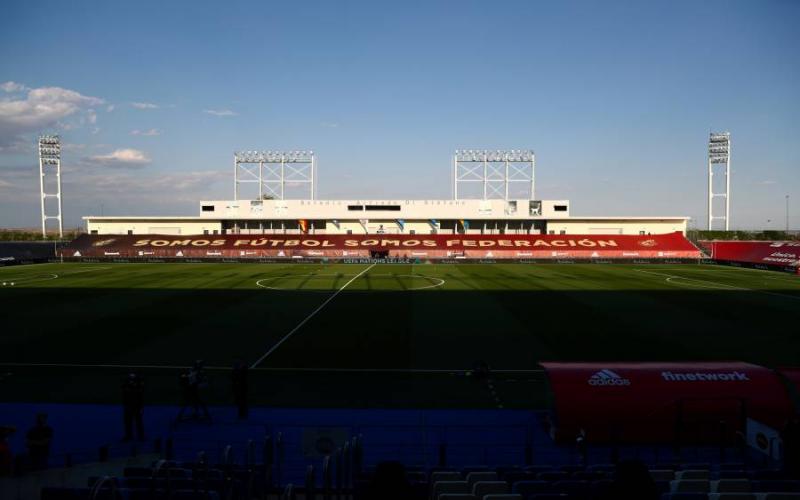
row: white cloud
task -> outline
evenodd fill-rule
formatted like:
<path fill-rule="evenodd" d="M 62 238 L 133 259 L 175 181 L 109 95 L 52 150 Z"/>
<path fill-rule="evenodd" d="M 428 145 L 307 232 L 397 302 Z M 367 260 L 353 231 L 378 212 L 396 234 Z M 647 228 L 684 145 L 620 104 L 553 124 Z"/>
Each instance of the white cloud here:
<path fill-rule="evenodd" d="M 18 83 L 12 81 L 8 81 L 0 84 L 0 90 L 10 93 L 15 92 L 22 92 L 28 90 L 28 87 Z"/>
<path fill-rule="evenodd" d="M 115 166 L 133 168 L 144 166 L 152 161 L 143 151 L 129 148 L 124 149 L 118 149 L 108 154 L 91 156 L 87 160 L 93 163 L 101 164 L 107 166 Z"/>
<path fill-rule="evenodd" d="M 115 105 L 111 104 L 107 106 L 105 110 L 110 113 L 111 112 L 113 112 L 115 108 Z"/>
<path fill-rule="evenodd" d="M 131 131 L 129 135 L 140 136 L 159 136 L 161 132 L 157 129 L 153 128 L 146 130 L 140 130 L 136 129 Z"/>
<path fill-rule="evenodd" d="M 211 115 L 220 117 L 231 116 L 237 116 L 237 113 L 228 109 L 212 110 L 214 109 L 204 109 L 203 112 Z"/>
<path fill-rule="evenodd" d="M 159 106 L 157 104 L 146 102 L 133 102 L 132 101 L 131 106 L 137 109 L 159 109 Z"/>
<path fill-rule="evenodd" d="M 758 182 L 758 184 L 763 185 L 772 185 L 777 184 L 777 182 L 773 180 L 763 180 Z"/>
<path fill-rule="evenodd" d="M 8 145 L 19 139 L 21 135 L 30 132 L 38 131 L 58 125 L 67 129 L 74 125 L 60 121 L 84 111 L 89 114 L 89 121 L 94 112 L 92 108 L 104 103 L 103 99 L 83 95 L 75 91 L 58 87 L 44 87 L 40 88 L 29 89 L 25 98 L 0 99 L 0 145 Z"/>
<path fill-rule="evenodd" d="M 9 182 L 6 181 L 2 179 L 0 179 L 0 189 L 13 187 L 13 185 Z"/>

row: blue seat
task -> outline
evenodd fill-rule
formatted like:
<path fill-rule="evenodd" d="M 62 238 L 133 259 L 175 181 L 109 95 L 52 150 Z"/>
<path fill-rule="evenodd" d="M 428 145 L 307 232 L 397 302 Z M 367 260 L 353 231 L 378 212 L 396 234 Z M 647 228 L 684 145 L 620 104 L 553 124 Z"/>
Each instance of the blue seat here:
<path fill-rule="evenodd" d="M 525 480 L 513 484 L 512 489 L 512 493 L 519 494 L 525 497 L 535 494 L 552 492 L 552 483 L 541 480 Z"/>
<path fill-rule="evenodd" d="M 589 481 L 571 480 L 563 480 L 553 483 L 553 491 L 559 493 L 565 493 L 571 496 L 577 496 L 588 495 L 591 491 L 591 487 Z"/>
<path fill-rule="evenodd" d="M 751 482 L 751 487 L 753 492 L 763 493 L 770 492 L 800 492 L 800 481 L 794 480 L 755 480 Z"/>
<path fill-rule="evenodd" d="M 708 495 L 704 493 L 666 493 L 661 496 L 661 500 L 708 500 Z"/>
<path fill-rule="evenodd" d="M 535 479 L 535 475 L 531 472 L 521 471 L 508 471 L 501 475 L 500 477 L 511 485 L 521 481 L 530 480 Z"/>
<path fill-rule="evenodd" d="M 71 488 L 49 487 L 43 487 L 41 490 L 41 500 L 84 500 L 88 498 L 90 489 L 86 488 Z"/>
<path fill-rule="evenodd" d="M 554 481 L 564 480 L 568 478 L 568 473 L 563 471 L 547 471 L 545 472 L 541 472 L 537 474 L 537 479 L 547 481 L 556 482 Z"/>

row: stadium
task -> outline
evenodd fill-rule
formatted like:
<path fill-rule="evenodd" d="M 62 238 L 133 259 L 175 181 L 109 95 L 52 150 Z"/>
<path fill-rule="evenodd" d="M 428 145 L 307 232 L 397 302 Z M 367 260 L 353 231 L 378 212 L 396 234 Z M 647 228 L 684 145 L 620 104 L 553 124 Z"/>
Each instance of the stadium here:
<path fill-rule="evenodd" d="M 800 285 L 796 278 L 800 247 L 796 242 L 689 241 L 686 216 L 626 217 L 571 216 L 567 200 L 535 200 L 532 151 L 455 153 L 452 200 L 314 200 L 314 156 L 292 152 L 236 153 L 235 200 L 199 202 L 198 217 L 85 216 L 85 233 L 63 245 L 33 247 L 42 256 L 14 255 L 4 263 L 41 263 L 0 268 L 7 331 L 28 331 L 24 337 L 4 337 L 4 406 L 27 419 L 45 403 L 52 415 L 95 422 L 100 463 L 128 463 L 120 480 L 82 475 L 68 489 L 42 480 L 41 498 L 62 498 L 66 494 L 99 498 L 124 494 L 158 495 L 158 488 L 190 488 L 234 498 L 309 495 L 365 496 L 376 464 L 400 459 L 415 476 L 411 497 L 433 495 L 445 500 L 501 496 L 544 498 L 544 491 L 590 499 L 608 487 L 615 460 L 646 459 L 661 493 L 674 496 L 686 489 L 788 488 L 765 482 L 784 457 L 772 444 L 760 446 L 749 438 L 756 428 L 776 439 L 792 412 L 800 343 L 785 325 L 797 320 Z M 142 462 L 130 458 L 148 448 L 115 443 L 103 409 L 114 403 L 120 379 L 129 373 L 148 382 L 146 428 L 161 430 Z M 198 365 L 216 382 L 202 390 L 214 419 L 175 419 L 175 380 Z M 224 410 L 230 366 L 249 371 L 248 419 L 236 421 Z M 307 198 L 282 199 L 283 189 L 298 177 L 264 179 L 269 160 L 306 162 Z M 239 159 L 259 164 L 252 177 L 260 180 L 250 199 L 239 187 Z M 199 484 L 198 467 L 219 468 L 230 483 Z M 51 461 L 81 461 L 77 443 L 67 441 Z M 461 179 L 476 181 L 486 198 L 460 199 Z M 504 198 L 519 176 L 528 190 L 524 197 Z M 527 160 L 527 171 L 508 178 L 510 159 Z M 59 139 L 47 136 L 39 149 L 60 150 Z M 753 343 L 753 330 L 775 339 Z M 572 447 L 576 435 L 589 444 L 584 450 Z"/>
<path fill-rule="evenodd" d="M 582 4 L 589 21 L 565 7 L 534 6 L 404 6 L 214 6 L 180 3 L 63 9 L 58 30 L 30 30 L 27 22 L 55 12 L 55 6 L 13 4 L 0 28 L 10 68 L 35 83 L 0 82 L 0 225 L 0 330 L 0 500 L 787 500 L 800 498 L 800 239 L 790 212 L 797 147 L 790 139 L 796 72 L 786 70 L 797 39 L 795 7 L 724 5 L 744 49 L 732 51 L 745 71 L 731 72 L 701 34 L 721 35 L 721 28 L 669 17 L 674 9 L 697 19 L 721 21 L 716 5 L 634 9 Z M 697 75 L 728 75 L 737 92 L 699 80 Z M 48 80 L 29 68 L 46 53 Z M 732 170 L 733 138 L 742 152 Z M 317 149 L 296 149 L 301 139 Z"/>

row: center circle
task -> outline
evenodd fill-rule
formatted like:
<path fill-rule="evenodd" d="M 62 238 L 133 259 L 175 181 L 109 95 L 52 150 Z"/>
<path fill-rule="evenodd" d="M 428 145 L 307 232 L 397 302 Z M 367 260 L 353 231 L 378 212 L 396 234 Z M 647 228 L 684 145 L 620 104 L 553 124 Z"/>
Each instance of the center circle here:
<path fill-rule="evenodd" d="M 334 292 L 340 288 L 323 289 L 315 288 L 297 288 L 273 286 L 269 283 L 282 279 L 307 278 L 311 280 L 318 278 L 336 277 L 350 280 L 357 275 L 332 274 L 328 273 L 308 273 L 306 274 L 293 274 L 263 278 L 256 281 L 256 286 L 266 289 L 274 291 L 310 292 L 317 293 L 327 293 Z M 419 274 L 368 274 L 367 277 L 378 278 L 403 278 L 415 280 L 424 280 L 428 283 L 426 285 L 409 288 L 393 289 L 375 289 L 369 291 L 376 292 L 387 292 L 416 291 L 435 288 L 443 286 L 445 282 L 444 279 L 427 276 Z"/>

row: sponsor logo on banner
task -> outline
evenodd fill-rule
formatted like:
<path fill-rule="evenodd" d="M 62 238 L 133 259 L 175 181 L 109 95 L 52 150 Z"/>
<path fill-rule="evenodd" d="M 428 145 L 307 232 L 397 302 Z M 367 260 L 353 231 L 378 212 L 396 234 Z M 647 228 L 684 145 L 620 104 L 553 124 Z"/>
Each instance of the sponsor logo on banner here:
<path fill-rule="evenodd" d="M 80 251 L 76 251 L 73 253 L 73 257 L 80 257 L 81 255 Z"/>
<path fill-rule="evenodd" d="M 118 256 L 121 254 L 118 252 L 111 252 L 105 251 L 104 254 L 106 256 Z"/>
<path fill-rule="evenodd" d="M 92 246 L 96 247 L 100 247 L 109 245 L 116 241 L 116 239 L 111 238 L 113 239 L 107 239 L 99 240 L 93 243 Z"/>
<path fill-rule="evenodd" d="M 737 371 L 720 373 L 708 372 L 684 372 L 678 373 L 670 371 L 661 372 L 662 380 L 670 382 L 691 382 L 720 381 L 725 382 L 750 381 L 748 374 Z"/>
<path fill-rule="evenodd" d="M 176 257 L 180 257 L 184 256 L 183 252 L 179 250 L 179 251 L 175 253 Z"/>
<path fill-rule="evenodd" d="M 592 375 L 587 381 L 590 386 L 627 386 L 631 385 L 631 381 L 608 369 L 603 369 Z"/>
<path fill-rule="evenodd" d="M 649 240 L 644 240 L 638 243 L 640 246 L 647 247 L 653 247 L 657 245 L 657 244 L 656 240 L 652 239 L 647 239 Z"/>

